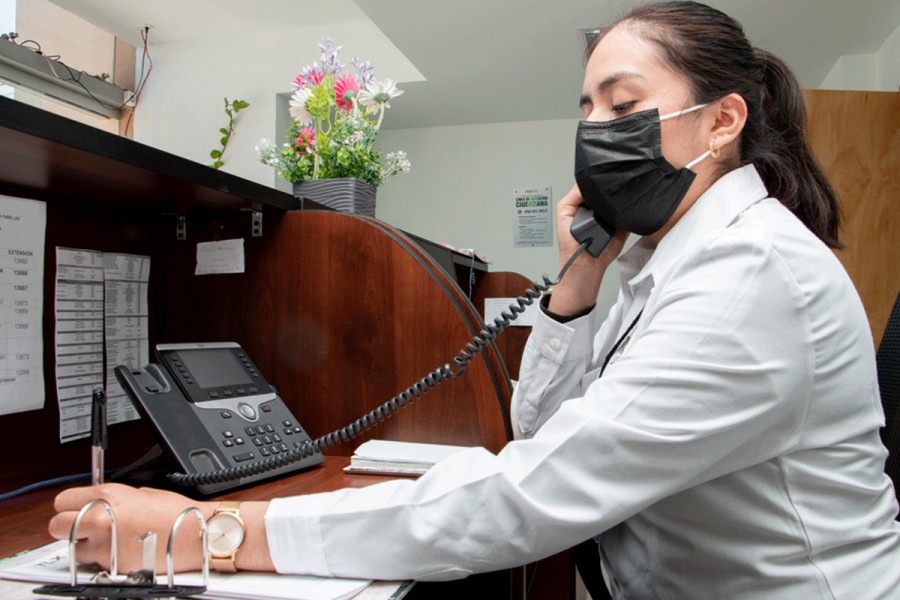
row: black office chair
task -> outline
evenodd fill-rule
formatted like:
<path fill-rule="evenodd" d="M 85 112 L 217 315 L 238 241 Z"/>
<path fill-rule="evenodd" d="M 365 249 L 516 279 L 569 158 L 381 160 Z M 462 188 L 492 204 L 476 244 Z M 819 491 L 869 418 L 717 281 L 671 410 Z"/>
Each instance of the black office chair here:
<path fill-rule="evenodd" d="M 898 294 L 876 355 L 878 381 L 886 420 L 885 426 L 881 431 L 882 439 L 889 452 L 885 470 L 893 481 L 896 495 L 900 501 L 900 294 Z"/>

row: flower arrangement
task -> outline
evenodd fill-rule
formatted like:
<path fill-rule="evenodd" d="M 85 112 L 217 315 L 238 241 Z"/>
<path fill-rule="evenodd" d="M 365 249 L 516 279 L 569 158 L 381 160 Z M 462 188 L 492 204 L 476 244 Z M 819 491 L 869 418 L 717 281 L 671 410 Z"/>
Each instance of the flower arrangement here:
<path fill-rule="evenodd" d="M 356 178 L 377 187 L 398 173 L 410 171 L 410 164 L 404 151 L 391 152 L 382 157 L 381 150 L 373 147 L 389 101 L 403 93 L 391 79 L 375 80 L 371 65 L 354 58 L 350 62 L 356 72 L 347 72 L 339 57 L 341 46 L 334 47 L 330 37 L 320 42 L 321 62 L 305 67 L 294 80 L 290 106 L 292 121 L 285 143 L 279 148 L 269 140 L 261 140 L 256 149 L 262 163 L 276 168 L 280 176 L 289 182 L 313 179 Z"/>

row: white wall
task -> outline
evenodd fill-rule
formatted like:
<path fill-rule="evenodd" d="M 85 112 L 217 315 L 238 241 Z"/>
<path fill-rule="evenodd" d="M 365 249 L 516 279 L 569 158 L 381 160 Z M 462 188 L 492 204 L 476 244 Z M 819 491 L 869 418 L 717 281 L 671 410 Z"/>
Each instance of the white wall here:
<path fill-rule="evenodd" d="M 841 57 L 819 87 L 821 89 L 876 91 L 888 91 L 897 92 L 900 87 L 900 28 L 898 28 L 887 39 L 876 53 L 861 55 L 850 55 Z"/>
<path fill-rule="evenodd" d="M 558 254 L 555 245 L 549 247 L 517 248 L 513 246 L 513 193 L 516 188 L 551 187 L 554 203 L 573 186 L 574 136 L 578 120 L 543 121 L 381 131 L 377 144 L 387 151 L 400 149 L 407 152 L 412 163 L 412 172 L 399 175 L 378 190 L 377 218 L 398 228 L 438 242 L 446 242 L 459 248 L 473 248 L 491 262 L 490 271 L 513 271 L 537 281 L 546 273 L 554 279 L 558 265 Z M 599 293 L 601 307 L 609 307 L 615 299 L 618 275 L 611 269 Z"/>
<path fill-rule="evenodd" d="M 0 33 L 7 33 L 7 34 L 16 30 L 16 2 L 0 2 Z"/>

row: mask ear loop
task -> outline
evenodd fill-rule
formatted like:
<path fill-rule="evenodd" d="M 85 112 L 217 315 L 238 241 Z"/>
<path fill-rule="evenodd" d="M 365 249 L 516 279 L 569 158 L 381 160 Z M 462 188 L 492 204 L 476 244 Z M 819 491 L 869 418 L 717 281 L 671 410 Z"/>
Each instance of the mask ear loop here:
<path fill-rule="evenodd" d="M 688 113 L 696 111 L 708 106 L 708 103 L 704 103 L 679 111 L 658 117 L 660 121 L 681 116 Z"/>
<path fill-rule="evenodd" d="M 688 170 L 706 158 L 710 156 L 717 158 L 719 154 L 719 149 L 714 148 L 715 138 L 710 143 L 709 149 L 697 158 L 683 167 Z M 676 117 L 699 110 L 707 106 L 709 103 L 704 103 L 673 113 L 659 117 L 660 121 Z"/>
<path fill-rule="evenodd" d="M 715 158 L 712 151 L 708 150 L 694 160 L 687 164 L 684 168 L 690 170 L 694 166 L 706 158 L 712 156 Z M 716 155 L 719 154 L 717 150 Z"/>

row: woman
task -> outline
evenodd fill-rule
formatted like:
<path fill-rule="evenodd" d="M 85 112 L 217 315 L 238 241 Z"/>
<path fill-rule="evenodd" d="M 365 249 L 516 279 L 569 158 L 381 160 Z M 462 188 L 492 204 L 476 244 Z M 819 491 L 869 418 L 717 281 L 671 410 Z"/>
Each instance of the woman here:
<path fill-rule="evenodd" d="M 553 291 L 527 345 L 512 411 L 517 439 L 496 456 L 475 448 L 446 459 L 417 481 L 394 481 L 362 489 L 240 505 L 247 537 L 233 559 L 237 568 L 357 577 L 447 579 L 526 563 L 597 536 L 616 598 L 895 598 L 900 584 L 900 529 L 893 489 L 883 470 L 886 453 L 877 434 L 882 422 L 871 339 L 859 298 L 828 246 L 836 246 L 838 218 L 833 194 L 813 161 L 803 138 L 803 108 L 795 80 L 780 60 L 750 47 L 738 24 L 720 12 L 698 4 L 678 2 L 641 7 L 599 37 L 587 63 L 582 100 L 585 120 L 577 137 L 576 186 L 557 209 L 561 262 L 579 247 L 567 231 L 578 206 L 584 202 L 620 230 L 600 257 L 580 255 Z M 108 486 L 60 493 L 50 533 L 64 538 L 78 508 L 100 493 L 110 499 L 120 519 L 120 541 L 155 527 L 165 531 L 181 510 L 197 503 L 167 492 Z M 622 273 L 621 295 L 593 341 L 594 301 L 606 268 L 622 251 L 628 231 L 644 236 L 618 259 Z M 103 562 L 107 551 L 104 526 L 87 524 L 79 559 Z M 208 517 L 218 505 L 201 503 Z M 186 557 L 179 568 L 198 567 Z"/>

